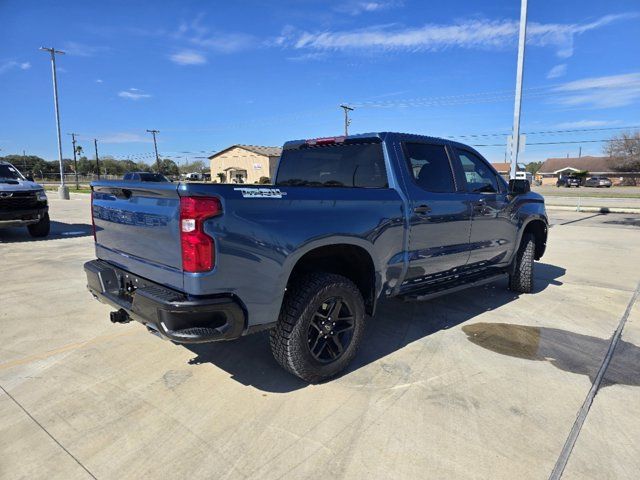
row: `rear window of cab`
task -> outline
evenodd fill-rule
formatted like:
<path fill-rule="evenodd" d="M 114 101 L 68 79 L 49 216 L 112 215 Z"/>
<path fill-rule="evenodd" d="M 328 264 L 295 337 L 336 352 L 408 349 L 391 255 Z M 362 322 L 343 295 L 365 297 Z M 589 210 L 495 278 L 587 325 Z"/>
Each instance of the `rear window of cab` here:
<path fill-rule="evenodd" d="M 304 146 L 298 149 L 284 150 L 281 157 L 275 186 L 343 187 L 360 188 L 388 188 L 388 182 L 383 152 L 381 143 L 360 143 L 358 144 L 336 144 L 316 146 Z"/>

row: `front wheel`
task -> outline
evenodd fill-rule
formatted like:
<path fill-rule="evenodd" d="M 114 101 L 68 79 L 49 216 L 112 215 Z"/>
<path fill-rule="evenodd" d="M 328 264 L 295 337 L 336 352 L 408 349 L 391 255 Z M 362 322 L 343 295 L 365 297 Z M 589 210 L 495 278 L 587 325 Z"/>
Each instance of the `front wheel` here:
<path fill-rule="evenodd" d="M 365 310 L 362 295 L 354 283 L 341 275 L 319 272 L 307 275 L 295 281 L 286 294 L 277 324 L 270 332 L 270 344 L 273 355 L 279 364 L 289 372 L 310 383 L 315 383 L 331 378 L 346 368 L 355 355 L 364 331 Z"/>
<path fill-rule="evenodd" d="M 40 238 L 48 236 L 50 229 L 50 221 L 48 213 L 45 214 L 37 223 L 28 225 L 27 227 L 30 235 L 36 238 Z"/>
<path fill-rule="evenodd" d="M 515 259 L 511 273 L 509 275 L 509 290 L 519 293 L 531 293 L 533 290 L 533 284 L 535 248 L 535 238 L 533 234 L 529 233 L 525 233 L 523 237 Z"/>

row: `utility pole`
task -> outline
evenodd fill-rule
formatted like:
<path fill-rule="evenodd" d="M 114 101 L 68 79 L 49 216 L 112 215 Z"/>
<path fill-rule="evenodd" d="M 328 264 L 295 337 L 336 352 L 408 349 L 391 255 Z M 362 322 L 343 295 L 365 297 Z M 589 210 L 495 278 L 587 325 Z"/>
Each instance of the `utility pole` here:
<path fill-rule="evenodd" d="M 581 158 L 581 151 L 582 149 L 580 145 L 579 148 L 579 153 L 578 157 Z"/>
<path fill-rule="evenodd" d="M 344 111 L 344 131 L 345 136 L 348 136 L 348 128 L 351 123 L 351 121 L 349 118 L 349 111 L 353 111 L 354 109 L 353 107 L 349 107 L 349 106 L 345 104 L 341 104 L 340 106 Z"/>
<path fill-rule="evenodd" d="M 146 129 L 147 132 L 152 134 L 153 138 L 154 146 L 156 161 L 156 165 L 158 173 L 163 173 L 161 172 L 160 163 L 157 147 L 156 134 L 161 133 L 157 130 L 153 129 L 152 130 Z"/>
<path fill-rule="evenodd" d="M 58 151 L 60 172 L 61 182 L 58 191 L 59 198 L 68 200 L 70 198 L 68 189 L 65 184 L 64 177 L 64 171 L 62 155 L 62 146 L 60 129 L 59 108 L 56 71 L 55 56 L 57 54 L 63 54 L 66 52 L 55 50 L 54 48 L 40 47 L 40 50 L 46 51 L 50 53 L 51 58 L 53 82 L 54 101 L 55 109 L 56 122 L 58 145 Z"/>
<path fill-rule="evenodd" d="M 76 145 L 76 135 L 78 134 L 72 133 L 67 134 L 71 136 L 72 136 L 73 154 L 74 166 L 75 176 L 76 190 L 79 190 L 78 169 L 77 166 Z"/>
<path fill-rule="evenodd" d="M 98 152 L 97 139 L 94 139 L 95 153 L 96 158 L 97 172 L 98 180 L 100 180 L 100 168 Z"/>
<path fill-rule="evenodd" d="M 511 142 L 511 155 L 510 178 L 513 179 L 515 178 L 520 147 L 520 123 L 522 96 L 522 88 L 525 52 L 527 17 L 527 0 L 521 0 L 521 10 L 519 36 L 517 64 L 516 83 L 514 114 L 514 121 Z"/>

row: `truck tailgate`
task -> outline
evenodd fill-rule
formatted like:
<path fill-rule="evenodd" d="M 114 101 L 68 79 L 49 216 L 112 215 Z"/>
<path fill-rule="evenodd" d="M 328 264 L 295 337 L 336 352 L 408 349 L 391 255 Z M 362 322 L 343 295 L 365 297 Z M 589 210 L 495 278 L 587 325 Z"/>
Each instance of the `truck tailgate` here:
<path fill-rule="evenodd" d="M 94 182 L 92 209 L 96 233 L 96 249 L 97 257 L 153 281 L 181 290 L 183 286 L 183 280 L 179 225 L 180 198 L 177 191 L 177 183 Z"/>

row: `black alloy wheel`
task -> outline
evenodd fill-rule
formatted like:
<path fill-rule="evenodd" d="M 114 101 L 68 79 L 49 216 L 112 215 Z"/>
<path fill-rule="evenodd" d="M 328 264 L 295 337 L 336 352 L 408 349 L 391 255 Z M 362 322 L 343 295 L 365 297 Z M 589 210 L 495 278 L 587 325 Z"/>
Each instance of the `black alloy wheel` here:
<path fill-rule="evenodd" d="M 330 363 L 340 358 L 351 343 L 353 337 L 354 323 L 355 319 L 352 310 L 347 301 L 341 297 L 331 297 L 322 303 L 311 319 L 308 330 L 308 342 L 311 355 L 321 363 Z"/>

